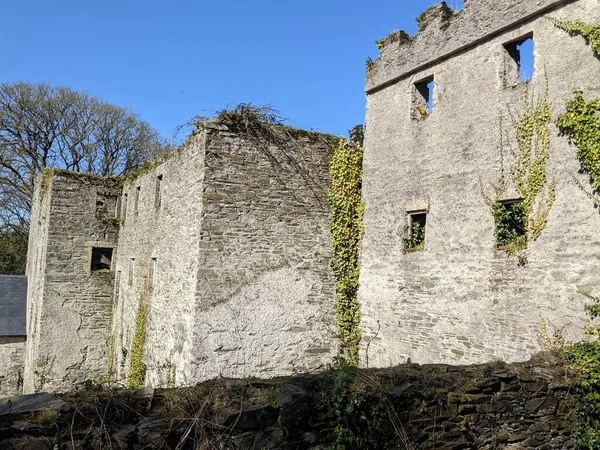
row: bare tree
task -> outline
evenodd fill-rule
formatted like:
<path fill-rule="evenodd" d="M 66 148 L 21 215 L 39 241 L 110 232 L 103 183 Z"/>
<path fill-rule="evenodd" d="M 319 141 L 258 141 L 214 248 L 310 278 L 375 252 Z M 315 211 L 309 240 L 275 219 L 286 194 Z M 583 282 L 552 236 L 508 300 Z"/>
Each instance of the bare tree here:
<path fill-rule="evenodd" d="M 167 150 L 166 144 L 156 131 L 131 111 L 108 104 L 97 98 L 63 87 L 54 87 L 44 84 L 20 83 L 0 83 L 0 232 L 18 229 L 20 234 L 28 226 L 30 207 L 35 178 L 44 167 L 60 168 L 106 176 L 125 176 L 148 160 L 158 156 Z"/>

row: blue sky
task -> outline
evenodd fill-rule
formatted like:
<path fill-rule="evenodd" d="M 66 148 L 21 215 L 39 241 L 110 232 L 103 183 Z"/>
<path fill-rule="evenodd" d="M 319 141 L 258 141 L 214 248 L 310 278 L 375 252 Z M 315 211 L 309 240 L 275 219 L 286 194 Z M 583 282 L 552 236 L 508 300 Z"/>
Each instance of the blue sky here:
<path fill-rule="evenodd" d="M 0 71 L 0 82 L 28 81 L 61 85 L 85 91 L 104 100 L 133 110 L 168 138 L 175 128 L 197 114 L 208 115 L 216 110 L 243 102 L 250 102 L 257 105 L 272 103 L 294 126 L 339 134 L 364 121 L 364 79 L 366 58 L 379 56 L 374 42 L 398 29 L 416 33 L 416 17 L 437 0 L 376 0 L 370 3 L 356 0 L 307 0 L 300 2 L 269 0 L 215 2 L 202 0 L 148 1 L 14 0 L 3 3 L 0 49 L 4 62 Z M 460 9 L 462 0 L 453 0 L 448 3 Z"/>

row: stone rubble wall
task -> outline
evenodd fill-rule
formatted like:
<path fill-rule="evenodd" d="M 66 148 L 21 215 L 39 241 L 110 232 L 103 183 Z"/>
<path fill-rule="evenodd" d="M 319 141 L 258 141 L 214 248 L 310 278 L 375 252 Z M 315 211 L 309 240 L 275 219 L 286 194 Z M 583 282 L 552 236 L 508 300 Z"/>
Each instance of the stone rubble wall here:
<path fill-rule="evenodd" d="M 25 357 L 26 341 L 26 336 L 0 336 L 0 398 L 15 395 L 22 393 L 23 383 L 23 374 Z"/>
<path fill-rule="evenodd" d="M 579 340 L 586 325 L 585 304 L 589 301 L 583 294 L 600 295 L 600 243 L 598 236 L 600 217 L 589 197 L 577 185 L 588 186 L 588 179 L 580 174 L 575 147 L 552 126 L 547 172 L 556 182 L 556 200 L 540 239 L 529 243 L 527 264 L 518 268 L 517 259 L 495 249 L 494 221 L 485 197 L 494 198 L 494 188 L 502 170 L 501 140 L 505 141 L 505 170 L 509 171 L 511 149 L 506 144 L 510 142 L 514 150 L 514 129 L 511 117 L 518 117 L 532 97 L 539 100 L 547 90 L 553 119 L 563 112 L 575 89 L 582 89 L 587 98 L 597 97 L 600 63 L 582 37 L 573 37 L 555 27 L 546 17 L 600 23 L 600 7 L 596 0 L 578 0 L 539 18 L 519 25 L 472 49 L 367 96 L 363 194 L 366 204 L 359 293 L 363 333 L 362 362 L 372 367 L 392 366 L 410 359 L 415 362 L 473 363 L 494 360 L 516 361 L 526 359 L 544 343 L 540 319 L 546 320 L 548 336 L 560 329 L 567 341 Z M 531 82 L 504 86 L 503 71 L 507 56 L 503 45 L 532 32 L 535 44 L 535 72 Z M 409 208 L 416 204 L 428 206 L 425 251 L 402 254 L 402 238 Z M 434 75 L 433 113 L 422 121 L 411 119 L 411 103 L 415 81 Z M 512 5 L 516 2 L 471 2 L 466 5 L 465 15 L 476 4 Z M 541 2 L 520 1 L 522 7 L 539 6 Z"/>
<path fill-rule="evenodd" d="M 328 263 L 332 253 L 329 232 L 329 210 L 326 204 L 326 192 L 330 185 L 329 164 L 335 137 L 283 127 L 278 127 L 264 134 L 232 130 L 224 126 L 207 128 L 206 166 L 196 305 L 196 321 L 194 346 L 197 350 L 195 364 L 195 378 L 199 380 L 221 376 L 245 378 L 249 376 L 268 377 L 319 370 L 331 363 L 336 352 L 334 301 L 334 278 Z"/>
<path fill-rule="evenodd" d="M 31 218 L 32 223 L 27 272 L 29 283 L 28 340 L 24 379 L 24 392 L 69 390 L 76 384 L 90 379 L 99 380 L 106 375 L 106 350 L 112 305 L 114 273 L 108 271 L 91 271 L 93 247 L 115 249 L 117 244 L 118 226 L 114 219 L 114 210 L 110 213 L 98 204 L 109 198 L 115 203 L 121 190 L 118 181 L 81 174 L 59 171 L 42 173 L 36 192 Z"/>
<path fill-rule="evenodd" d="M 545 355 L 528 363 L 512 365 L 497 363 L 475 366 L 421 366 L 409 364 L 390 369 L 361 371 L 353 376 L 348 370 L 268 380 L 236 380 L 218 379 L 189 388 L 136 392 L 83 392 L 62 396 L 62 400 L 46 399 L 48 406 L 40 412 L 28 412 L 41 407 L 24 398 L 13 398 L 12 409 L 21 413 L 6 414 L 8 408 L 0 402 L 0 447 L 15 450 L 52 447 L 63 448 L 192 448 L 322 450 L 339 446 L 338 431 L 346 436 L 361 430 L 360 438 L 377 444 L 360 448 L 395 448 L 497 450 L 575 450 L 573 432 L 576 427 L 577 395 L 573 375 L 566 370 L 563 362 Z M 355 402 L 347 410 L 343 400 L 350 402 L 354 395 Z M 336 411 L 345 417 L 336 417 Z"/>
<path fill-rule="evenodd" d="M 140 303 L 148 308 L 143 357 L 147 370 L 146 383 L 155 386 L 170 383 L 186 384 L 195 382 L 190 377 L 190 365 L 193 359 L 192 337 L 194 328 L 196 282 L 200 236 L 202 223 L 202 193 L 204 174 L 204 136 L 198 135 L 189 139 L 183 148 L 165 162 L 126 184 L 122 194 L 127 195 L 126 210 L 123 196 L 121 200 L 121 217 L 124 221 L 119 237 L 119 255 L 114 269 L 119 280 L 115 296 L 113 340 L 114 356 L 113 381 L 126 382 L 131 362 L 131 353 Z M 160 175 L 160 206 L 157 200 L 157 183 Z M 155 263 L 154 286 L 150 286 L 153 265 Z M 135 197 L 139 187 L 139 196 L 136 214 Z"/>
<path fill-rule="evenodd" d="M 421 16 L 419 23 L 419 33 L 412 38 L 405 34 L 403 38 L 390 43 L 381 50 L 381 55 L 372 69 L 367 71 L 366 88 L 368 92 L 383 88 L 394 82 L 407 77 L 465 51 L 472 51 L 483 41 L 491 39 L 509 28 L 516 28 L 529 18 L 575 2 L 573 0 L 464 0 L 464 11 L 457 13 L 444 8 L 439 4 L 432 7 Z"/>

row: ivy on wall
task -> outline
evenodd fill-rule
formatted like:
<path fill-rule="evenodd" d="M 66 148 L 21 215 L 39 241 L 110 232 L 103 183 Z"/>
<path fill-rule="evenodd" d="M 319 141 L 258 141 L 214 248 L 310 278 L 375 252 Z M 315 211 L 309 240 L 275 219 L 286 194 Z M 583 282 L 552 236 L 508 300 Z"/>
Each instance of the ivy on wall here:
<path fill-rule="evenodd" d="M 600 25 L 586 23 L 579 21 L 562 21 L 557 19 L 551 18 L 551 22 L 557 27 L 567 32 L 572 35 L 576 35 L 581 36 L 585 39 L 587 43 L 591 45 L 592 49 L 596 55 L 600 55 Z"/>
<path fill-rule="evenodd" d="M 365 204 L 361 201 L 362 183 L 362 169 L 363 149 L 357 144 L 349 144 L 344 138 L 340 138 L 334 148 L 330 168 L 332 184 L 326 199 L 330 209 L 331 222 L 330 227 L 334 255 L 331 261 L 331 266 L 336 278 L 336 309 L 338 316 L 338 323 L 339 335 L 342 342 L 341 355 L 350 364 L 354 365 L 358 363 L 358 351 L 361 335 L 359 327 L 360 317 L 360 308 L 357 297 L 359 282 L 359 253 L 363 230 L 362 218 Z"/>
<path fill-rule="evenodd" d="M 530 241 L 537 240 L 546 226 L 549 214 L 555 200 L 555 182 L 549 180 L 547 173 L 547 164 L 549 156 L 551 112 L 546 94 L 537 100 L 528 98 L 526 106 L 520 115 L 512 116 L 513 129 L 516 142 L 511 170 L 508 174 L 502 169 L 496 192 L 496 201 L 489 202 L 495 223 L 495 233 L 497 241 L 509 255 L 518 255 L 520 263 L 526 262 L 525 251 Z M 505 196 L 509 186 L 514 187 L 521 200 L 509 207 L 498 200 Z"/>
<path fill-rule="evenodd" d="M 139 388 L 144 384 L 147 367 L 143 360 L 144 351 L 146 336 L 146 328 L 148 316 L 148 307 L 144 301 L 144 296 L 141 297 L 139 304 L 136 319 L 134 336 L 130 353 L 130 369 L 127 384 L 128 388 Z"/>

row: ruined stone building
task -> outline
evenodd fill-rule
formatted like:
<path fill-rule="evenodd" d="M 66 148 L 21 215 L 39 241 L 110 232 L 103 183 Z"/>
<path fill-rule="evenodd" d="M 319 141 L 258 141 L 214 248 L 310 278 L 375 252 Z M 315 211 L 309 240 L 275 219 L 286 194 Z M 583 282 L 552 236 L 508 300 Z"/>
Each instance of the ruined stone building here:
<path fill-rule="evenodd" d="M 546 335 L 580 339 L 585 320 L 586 295 L 600 294 L 600 218 L 574 146 L 555 124 L 577 89 L 588 99 L 597 97 L 600 61 L 581 36 L 568 34 L 558 24 L 577 21 L 600 24 L 600 6 L 597 0 L 465 0 L 464 11 L 457 12 L 440 3 L 419 17 L 419 33 L 413 37 L 398 31 L 379 42 L 381 58 L 368 64 L 366 84 L 367 104 L 363 167 L 364 233 L 360 257 L 361 365 L 388 366 L 407 361 L 457 363 L 523 359 L 543 347 Z M 28 267 L 27 344 L 23 364 L 23 390 L 63 390 L 85 380 L 110 380 L 132 386 L 164 386 L 190 384 L 213 377 L 267 377 L 320 370 L 331 364 L 337 352 L 334 277 L 328 263 L 332 256 L 326 200 L 333 137 L 276 126 L 260 131 L 220 122 L 205 122 L 176 153 L 125 181 L 47 170 L 37 184 L 32 212 Z M 525 73 L 527 44 L 531 45 L 532 73 Z"/>

